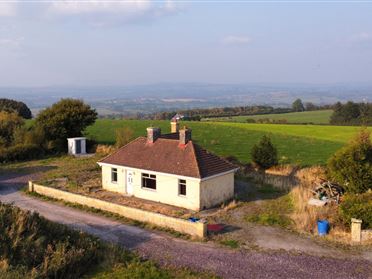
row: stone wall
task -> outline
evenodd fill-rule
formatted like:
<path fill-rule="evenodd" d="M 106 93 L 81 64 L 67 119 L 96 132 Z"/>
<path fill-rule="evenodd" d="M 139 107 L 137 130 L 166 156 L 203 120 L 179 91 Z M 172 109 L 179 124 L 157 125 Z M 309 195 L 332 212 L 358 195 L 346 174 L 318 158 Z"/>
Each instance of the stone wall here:
<path fill-rule="evenodd" d="M 82 195 L 36 184 L 30 181 L 29 184 L 29 191 L 38 193 L 39 194 L 56 199 L 87 206 L 117 214 L 133 220 L 150 223 L 162 227 L 172 229 L 179 232 L 202 238 L 206 236 L 207 231 L 205 223 L 199 222 L 191 222 L 187 220 L 171 217 L 157 213 L 121 205 L 97 199 Z"/>

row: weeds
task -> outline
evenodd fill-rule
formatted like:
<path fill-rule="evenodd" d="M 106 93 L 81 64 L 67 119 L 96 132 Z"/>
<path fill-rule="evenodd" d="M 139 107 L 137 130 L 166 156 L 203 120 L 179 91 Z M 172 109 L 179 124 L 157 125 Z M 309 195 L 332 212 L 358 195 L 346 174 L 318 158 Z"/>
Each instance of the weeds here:
<path fill-rule="evenodd" d="M 221 244 L 225 246 L 227 246 L 231 248 L 235 249 L 239 247 L 239 245 L 238 241 L 230 239 L 226 240 L 221 240 L 220 243 Z"/>

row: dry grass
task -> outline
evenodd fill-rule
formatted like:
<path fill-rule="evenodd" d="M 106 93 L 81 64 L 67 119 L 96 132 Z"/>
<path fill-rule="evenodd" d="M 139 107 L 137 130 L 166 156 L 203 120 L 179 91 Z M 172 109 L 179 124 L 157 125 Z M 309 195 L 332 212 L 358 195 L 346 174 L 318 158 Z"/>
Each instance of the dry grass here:
<path fill-rule="evenodd" d="M 292 198 L 294 203 L 294 210 L 291 216 L 297 230 L 300 231 L 315 234 L 317 233 L 317 220 L 326 219 L 330 222 L 331 226 L 329 237 L 335 239 L 341 236 L 348 235 L 348 239 L 350 239 L 350 234 L 346 232 L 346 229 L 340 220 L 337 204 L 332 203 L 322 207 L 319 207 L 308 205 L 308 200 L 314 196 L 311 190 L 315 188 L 316 184 L 320 178 L 324 178 L 324 169 L 320 167 L 312 167 L 299 170 L 296 174 L 299 182 L 298 186 L 294 187 L 291 191 Z"/>
<path fill-rule="evenodd" d="M 228 204 L 222 204 L 222 206 L 221 206 L 224 211 L 228 211 L 236 208 L 239 206 L 239 202 L 235 200 L 230 201 Z"/>
<path fill-rule="evenodd" d="M 295 173 L 295 177 L 299 180 L 301 184 L 312 185 L 320 181 L 320 179 L 325 179 L 326 177 L 324 168 L 320 166 L 314 166 L 312 167 L 300 169 Z"/>
<path fill-rule="evenodd" d="M 96 148 L 96 151 L 95 152 L 102 155 L 108 155 L 112 153 L 117 150 L 116 149 L 115 146 L 111 145 L 98 144 Z"/>
<path fill-rule="evenodd" d="M 279 165 L 270 168 L 265 171 L 266 174 L 270 175 L 287 176 L 291 176 L 298 168 L 298 167 L 290 165 Z"/>

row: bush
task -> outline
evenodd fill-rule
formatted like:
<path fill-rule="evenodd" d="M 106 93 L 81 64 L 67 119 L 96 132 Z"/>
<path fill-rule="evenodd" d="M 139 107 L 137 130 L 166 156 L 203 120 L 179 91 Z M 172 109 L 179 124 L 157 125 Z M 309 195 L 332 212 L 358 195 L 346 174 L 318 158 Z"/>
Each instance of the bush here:
<path fill-rule="evenodd" d="M 3 145 L 9 145 L 12 143 L 13 139 L 13 135 L 15 130 L 23 125 L 24 123 L 23 119 L 20 117 L 15 113 L 11 113 L 3 111 L 0 111 L 0 138 L 2 139 Z"/>
<path fill-rule="evenodd" d="M 32 114 L 30 110 L 25 103 L 22 102 L 9 99 L 0 99 L 0 111 L 13 112 L 20 116 L 21 117 L 26 119 L 30 119 L 32 118 Z"/>
<path fill-rule="evenodd" d="M 28 128 L 24 126 L 23 126 L 16 129 L 13 134 L 13 145 L 19 145 L 23 144 L 32 145 L 36 145 L 40 147 L 46 147 L 45 140 L 45 134 L 43 130 L 39 126 Z"/>
<path fill-rule="evenodd" d="M 24 211 L 10 205 L 0 204 L 0 258 L 6 265 L 5 271 L 9 270 L 19 274 L 29 275 L 22 278 L 78 278 L 98 262 L 99 258 L 100 243 L 96 238 L 80 232 L 70 230 L 65 226 L 53 223 L 41 217 L 36 213 L 32 213 Z"/>
<path fill-rule="evenodd" d="M 20 144 L 6 148 L 1 148 L 0 151 L 0 162 L 4 162 L 17 161 L 34 159 L 39 158 L 43 155 L 44 155 L 44 150 L 37 145 L 33 144 Z"/>
<path fill-rule="evenodd" d="M 351 219 L 352 218 L 362 219 L 362 227 L 372 229 L 372 191 L 367 192 L 362 194 L 346 194 L 343 201 L 340 206 L 340 214 L 345 224 L 350 225 Z"/>
<path fill-rule="evenodd" d="M 133 138 L 134 132 L 131 128 L 127 127 L 123 127 L 125 128 L 118 129 L 115 131 L 116 135 L 116 142 L 115 144 L 117 148 L 119 148 L 129 143 Z"/>
<path fill-rule="evenodd" d="M 278 159 L 277 150 L 273 144 L 272 145 L 271 139 L 267 136 L 263 136 L 259 143 L 253 146 L 251 153 L 252 157 L 252 161 L 260 167 L 266 169 L 278 164 Z"/>
<path fill-rule="evenodd" d="M 97 115 L 96 111 L 82 101 L 81 100 L 67 99 L 63 99 L 40 112 L 36 119 L 36 125 L 42 128 L 45 133 L 46 140 L 52 142 L 51 145 L 56 149 L 60 151 L 65 151 L 67 146 L 67 138 L 82 136 L 84 129 L 95 122 Z"/>
<path fill-rule="evenodd" d="M 351 143 L 338 151 L 332 156 L 328 162 L 328 176 L 333 180 L 343 185 L 346 191 L 353 193 L 362 193 L 372 188 L 372 145 L 369 132 L 364 128 L 359 134 Z"/>

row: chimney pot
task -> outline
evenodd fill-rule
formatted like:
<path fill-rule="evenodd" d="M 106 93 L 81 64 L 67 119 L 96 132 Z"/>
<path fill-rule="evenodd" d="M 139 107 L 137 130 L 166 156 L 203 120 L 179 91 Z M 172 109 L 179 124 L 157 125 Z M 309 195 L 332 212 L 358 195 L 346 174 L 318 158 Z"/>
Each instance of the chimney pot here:
<path fill-rule="evenodd" d="M 182 145 L 186 145 L 191 139 L 191 134 L 192 130 L 186 127 L 185 127 L 179 131 L 179 144 Z"/>
<path fill-rule="evenodd" d="M 171 133 L 178 133 L 179 131 L 179 123 L 177 119 L 176 118 L 172 118 L 171 123 Z"/>
<path fill-rule="evenodd" d="M 147 142 L 150 143 L 154 143 L 161 135 L 161 129 L 156 127 L 148 127 L 147 130 Z"/>

